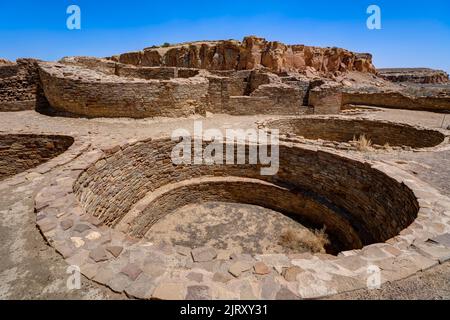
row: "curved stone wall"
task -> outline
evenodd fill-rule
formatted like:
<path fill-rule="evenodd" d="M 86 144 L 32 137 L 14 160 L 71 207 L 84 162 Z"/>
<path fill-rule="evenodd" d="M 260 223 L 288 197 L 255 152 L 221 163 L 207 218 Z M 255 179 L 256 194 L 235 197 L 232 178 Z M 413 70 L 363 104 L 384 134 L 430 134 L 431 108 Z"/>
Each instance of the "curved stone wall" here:
<path fill-rule="evenodd" d="M 45 135 L 29 135 L 21 134 L 19 135 L 0 135 L 0 180 L 20 173 L 37 166 L 59 155 L 68 149 L 73 144 L 74 140 L 72 137 L 65 136 Z"/>
<path fill-rule="evenodd" d="M 353 140 L 354 137 L 358 138 L 359 136 L 364 135 L 372 141 L 372 143 L 382 146 L 388 144 L 391 146 L 406 146 L 414 148 L 421 148 L 434 147 L 445 141 L 445 135 L 438 131 L 422 128 L 415 127 L 404 124 L 381 121 L 376 121 L 361 119 L 327 118 L 310 118 L 281 119 L 272 121 L 266 123 L 265 127 L 269 129 L 278 129 L 282 135 L 292 135 L 301 136 L 307 139 L 315 140 L 320 139 L 329 141 L 346 142 Z"/>
<path fill-rule="evenodd" d="M 87 117 L 124 117 L 139 118 L 163 116 L 170 117 L 183 117 L 198 113 L 202 113 L 205 108 L 205 101 L 208 89 L 208 80 L 200 77 L 194 77 L 186 79 L 179 78 L 168 80 L 152 80 L 125 78 L 106 74 L 96 70 L 91 70 L 77 66 L 51 63 L 39 63 L 40 75 L 45 94 L 51 106 L 56 110 Z"/>
<path fill-rule="evenodd" d="M 140 199 L 144 198 L 147 194 L 167 185 L 200 177 L 239 177 L 256 179 L 261 183 L 270 183 L 271 187 L 259 185 L 249 194 L 248 185 L 228 184 L 229 191 L 222 191 L 199 185 L 197 189 L 184 188 L 183 193 L 194 190 L 200 198 L 208 199 L 212 195 L 226 195 L 230 201 L 254 203 L 296 214 L 313 225 L 326 226 L 328 230 L 333 230 L 333 236 L 345 243 L 348 234 L 355 233 L 359 239 L 350 245 L 355 248 L 390 239 L 412 223 L 417 216 L 418 204 L 412 191 L 403 184 L 365 163 L 328 153 L 296 147 L 286 144 L 280 144 L 280 169 L 275 176 L 260 176 L 260 165 L 174 165 L 171 160 L 171 152 L 176 143 L 168 139 L 140 142 L 132 146 L 127 146 L 99 161 L 81 174 L 74 186 L 74 190 L 86 212 L 98 218 L 109 226 L 117 226 L 124 217 Z M 280 191 L 274 192 L 274 188 L 286 188 L 291 195 L 280 196 Z M 131 234 L 140 235 L 148 228 L 142 225 L 142 229 L 132 230 Z M 142 224 L 151 224 L 152 218 L 145 220 L 144 216 L 136 220 L 143 219 Z M 299 197 L 297 202 L 287 203 L 295 196 Z M 335 221 L 343 221 L 341 230 Z"/>
<path fill-rule="evenodd" d="M 399 92 L 343 92 L 341 106 L 350 105 L 361 105 L 388 108 L 412 110 L 416 110 L 440 112 L 449 112 L 450 108 L 450 98 L 448 94 L 427 96 L 415 96 L 407 93 Z"/>
<path fill-rule="evenodd" d="M 335 214 L 333 207 L 325 203 L 321 203 L 306 193 L 298 190 L 292 190 L 270 183 L 255 179 L 231 177 L 202 177 L 164 186 L 148 194 L 141 200 L 121 219 L 116 228 L 138 238 L 152 232 L 152 226 L 167 215 L 179 208 L 189 204 L 197 204 L 201 202 L 212 202 L 216 201 L 249 204 L 263 207 L 280 212 L 311 228 L 322 228 L 326 223 L 331 240 L 330 245 L 326 248 L 328 252 L 333 253 L 358 247 L 362 247 L 362 242 L 350 223 L 342 216 Z"/>

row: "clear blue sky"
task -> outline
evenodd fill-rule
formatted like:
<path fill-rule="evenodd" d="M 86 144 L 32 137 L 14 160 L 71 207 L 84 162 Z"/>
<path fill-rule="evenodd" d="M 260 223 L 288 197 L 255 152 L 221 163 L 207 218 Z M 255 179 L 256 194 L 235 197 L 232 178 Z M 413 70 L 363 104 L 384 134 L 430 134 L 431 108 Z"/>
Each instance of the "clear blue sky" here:
<path fill-rule="evenodd" d="M 148 0 L 107 1 L 101 0 L 62 0 L 52 1 L 0 0 L 0 56 L 13 60 L 19 57 L 35 57 L 47 60 L 53 60 L 70 55 L 81 55 L 104 56 L 140 49 L 155 44 L 181 42 L 194 40 L 241 39 L 246 35 L 257 35 L 272 40 L 310 45 L 343 47 L 356 51 L 373 53 L 376 67 L 429 67 L 450 70 L 450 1 L 446 0 L 394 0 L 333 0 L 304 1 L 300 0 L 210 0 L 172 1 Z M 371 3 L 382 7 L 382 30 L 367 30 L 366 25 L 366 9 Z M 71 31 L 66 28 L 66 10 L 69 4 L 79 5 L 82 13 L 82 29 Z"/>

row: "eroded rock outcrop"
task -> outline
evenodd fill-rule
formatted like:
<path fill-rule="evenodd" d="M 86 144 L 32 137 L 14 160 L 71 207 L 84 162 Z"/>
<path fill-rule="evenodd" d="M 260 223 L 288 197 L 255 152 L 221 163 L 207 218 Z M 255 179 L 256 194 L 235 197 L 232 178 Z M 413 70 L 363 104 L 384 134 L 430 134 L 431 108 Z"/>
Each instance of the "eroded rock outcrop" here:
<path fill-rule="evenodd" d="M 165 66 L 206 69 L 211 70 L 250 70 L 260 68 L 265 68 L 274 73 L 298 71 L 296 72 L 305 72 L 310 68 L 321 73 L 328 73 L 352 71 L 375 73 L 376 70 L 372 63 L 372 56 L 368 54 L 361 54 L 338 48 L 324 48 L 301 45 L 287 45 L 277 41 L 268 41 L 263 38 L 251 36 L 244 38 L 242 42 L 234 40 L 203 42 L 195 42 L 176 45 L 168 47 L 157 47 L 147 48 L 142 51 L 125 53 L 110 59 L 123 63 L 139 66 Z"/>
<path fill-rule="evenodd" d="M 3 65 L 13 65 L 14 63 L 6 59 L 0 58 L 0 66 Z"/>
<path fill-rule="evenodd" d="M 445 72 L 441 70 L 435 70 L 427 68 L 390 68 L 388 69 L 378 69 L 378 74 L 385 79 L 394 82 L 405 82 L 425 84 L 432 84 L 449 83 L 449 75 Z"/>

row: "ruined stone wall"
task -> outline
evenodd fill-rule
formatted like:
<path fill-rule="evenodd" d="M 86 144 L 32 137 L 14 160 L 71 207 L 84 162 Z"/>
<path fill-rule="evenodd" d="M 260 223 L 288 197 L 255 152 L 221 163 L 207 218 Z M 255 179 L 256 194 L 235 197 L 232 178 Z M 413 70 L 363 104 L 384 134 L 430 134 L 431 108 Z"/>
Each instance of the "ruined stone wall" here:
<path fill-rule="evenodd" d="M 273 176 L 262 176 L 260 173 L 261 165 L 173 165 L 171 158 L 172 151 L 176 143 L 167 138 L 136 143 L 117 152 L 106 156 L 81 174 L 74 187 L 80 202 L 88 213 L 99 218 L 107 224 L 114 226 L 128 213 L 134 204 L 148 193 L 169 184 L 203 176 L 214 177 L 240 177 L 258 179 L 306 196 L 330 209 L 341 219 L 345 219 L 364 245 L 384 241 L 396 235 L 413 222 L 417 215 L 418 203 L 411 190 L 401 183 L 364 163 L 325 152 L 299 148 L 281 143 L 280 148 L 279 172 Z M 328 230 L 329 222 L 321 212 L 313 210 L 308 206 L 303 210 L 313 212 L 308 218 L 313 225 L 326 225 Z M 267 201 L 276 205 L 279 201 L 275 193 L 266 192 Z M 344 237 L 350 230 L 338 230 L 335 237 Z M 204 192 L 209 194 L 209 189 L 205 187 Z M 249 192 L 243 188 L 240 192 Z M 248 147 L 246 153 L 248 158 Z"/>
<path fill-rule="evenodd" d="M 415 127 L 404 124 L 394 123 L 383 121 L 376 121 L 357 119 L 350 119 L 327 117 L 311 117 L 299 119 L 283 119 L 271 121 L 265 126 L 270 129 L 278 129 L 282 135 L 295 135 L 314 140 L 320 139 L 328 141 L 347 142 L 364 135 L 375 144 L 382 146 L 388 144 L 391 146 L 406 146 L 414 148 L 425 148 L 437 146 L 445 141 L 445 135 L 438 131 Z"/>
<path fill-rule="evenodd" d="M 230 96 L 241 96 L 249 94 L 249 87 L 251 84 L 251 77 L 252 71 L 245 70 L 239 71 L 221 71 L 216 70 L 214 71 L 209 71 L 209 73 L 216 76 L 223 77 L 227 78 L 227 91 Z"/>
<path fill-rule="evenodd" d="M 110 60 L 93 57 L 75 56 L 77 57 L 66 57 L 58 61 L 63 64 L 83 67 L 92 70 L 101 72 L 110 75 L 116 74 L 116 67 L 117 63 Z"/>
<path fill-rule="evenodd" d="M 190 204 L 213 201 L 242 203 L 261 206 L 287 215 L 306 225 L 312 222 L 316 223 L 315 227 L 322 228 L 324 219 L 329 227 L 328 232 L 340 236 L 336 237 L 331 236 L 332 250 L 336 252 L 362 246 L 361 240 L 347 220 L 335 214 L 332 209 L 299 192 L 292 192 L 288 189 L 253 179 L 235 178 L 231 177 L 221 178 L 194 179 L 180 183 L 162 187 L 155 192 L 146 196 L 144 201 L 138 203 L 120 222 L 117 228 L 135 237 L 143 237 L 155 223 L 180 207 Z M 320 215 L 324 218 L 320 222 L 316 215 Z M 344 235 L 340 230 L 349 230 Z"/>
<path fill-rule="evenodd" d="M 168 80 L 179 77 L 178 76 L 177 68 L 171 67 L 135 67 L 123 64 L 116 64 L 116 75 L 121 77 L 132 78 L 146 79 L 148 80 L 152 79 L 163 80 Z"/>
<path fill-rule="evenodd" d="M 52 107 L 57 110 L 88 117 L 125 117 L 138 118 L 162 116 L 173 117 L 181 117 L 204 112 L 208 87 L 208 82 L 206 78 L 196 77 L 185 79 L 174 79 L 161 81 L 155 80 L 129 79 L 97 72 L 75 66 L 47 63 L 40 63 L 40 73 L 44 91 Z"/>
<path fill-rule="evenodd" d="M 229 86 L 229 77 L 210 76 L 208 78 L 209 82 L 208 93 L 208 100 L 207 111 L 214 113 L 224 113 L 228 112 L 229 106 L 230 97 Z"/>
<path fill-rule="evenodd" d="M 165 66 L 195 68 L 211 70 L 251 70 L 257 68 L 265 68 L 276 73 L 288 71 L 303 71 L 310 67 L 319 72 L 328 73 L 350 71 L 357 71 L 375 73 L 376 71 L 372 63 L 372 58 L 370 54 L 362 54 L 354 53 L 344 49 L 336 48 L 323 48 L 300 45 L 286 45 L 278 41 L 270 42 L 262 38 L 252 37 L 247 37 L 241 42 L 234 40 L 207 42 L 198 42 L 176 45 L 166 48 L 160 47 L 147 49 L 140 51 L 125 53 L 111 59 L 128 64 L 143 66 Z"/>
<path fill-rule="evenodd" d="M 314 108 L 314 114 L 336 114 L 340 113 L 342 105 L 342 88 L 338 86 L 322 86 L 313 89 L 309 91 L 309 105 Z"/>
<path fill-rule="evenodd" d="M 381 107 L 414 110 L 449 112 L 450 110 L 450 96 L 446 96 L 416 97 L 407 95 L 400 92 L 362 92 L 343 92 L 342 97 L 342 105 L 354 104 L 355 105 L 363 105 Z"/>
<path fill-rule="evenodd" d="M 31 59 L 18 59 L 16 63 L 0 64 L 0 112 L 11 111 L 31 110 L 42 105 L 46 105 L 47 102 L 43 96 L 40 85 L 39 76 L 37 65 L 37 60 Z"/>
<path fill-rule="evenodd" d="M 241 78 L 217 77 L 208 77 L 209 81 L 208 98 L 209 98 L 208 111 L 215 113 L 224 113 L 236 115 L 271 114 L 285 115 L 290 114 L 295 115 L 308 113 L 310 109 L 304 105 L 305 96 L 307 95 L 307 89 L 297 86 L 293 86 L 281 83 L 281 80 L 268 84 L 258 84 L 257 88 L 249 95 L 244 95 L 253 82 L 251 81 L 240 81 Z"/>
<path fill-rule="evenodd" d="M 67 150 L 74 142 L 73 138 L 64 136 L 59 136 L 21 135 L 0 135 L 0 180 L 4 179 L 35 167 L 57 156 Z"/>

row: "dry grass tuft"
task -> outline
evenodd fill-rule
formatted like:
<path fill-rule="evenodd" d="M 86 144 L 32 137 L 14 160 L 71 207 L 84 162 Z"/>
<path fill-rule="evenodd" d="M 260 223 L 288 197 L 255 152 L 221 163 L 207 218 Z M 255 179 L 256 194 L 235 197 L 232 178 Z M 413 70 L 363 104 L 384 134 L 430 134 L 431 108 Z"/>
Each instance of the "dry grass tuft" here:
<path fill-rule="evenodd" d="M 307 250 L 313 253 L 326 253 L 325 249 L 325 245 L 329 244 L 329 240 L 324 228 L 320 230 L 315 230 L 303 229 L 298 231 L 290 228 L 283 231 L 280 237 L 280 244 L 284 247 L 288 248 L 294 251 L 301 252 Z"/>
<path fill-rule="evenodd" d="M 370 151 L 372 148 L 372 142 L 369 138 L 368 140 L 364 134 L 362 135 L 360 135 L 357 139 L 354 135 L 353 140 L 353 141 L 358 151 Z"/>

